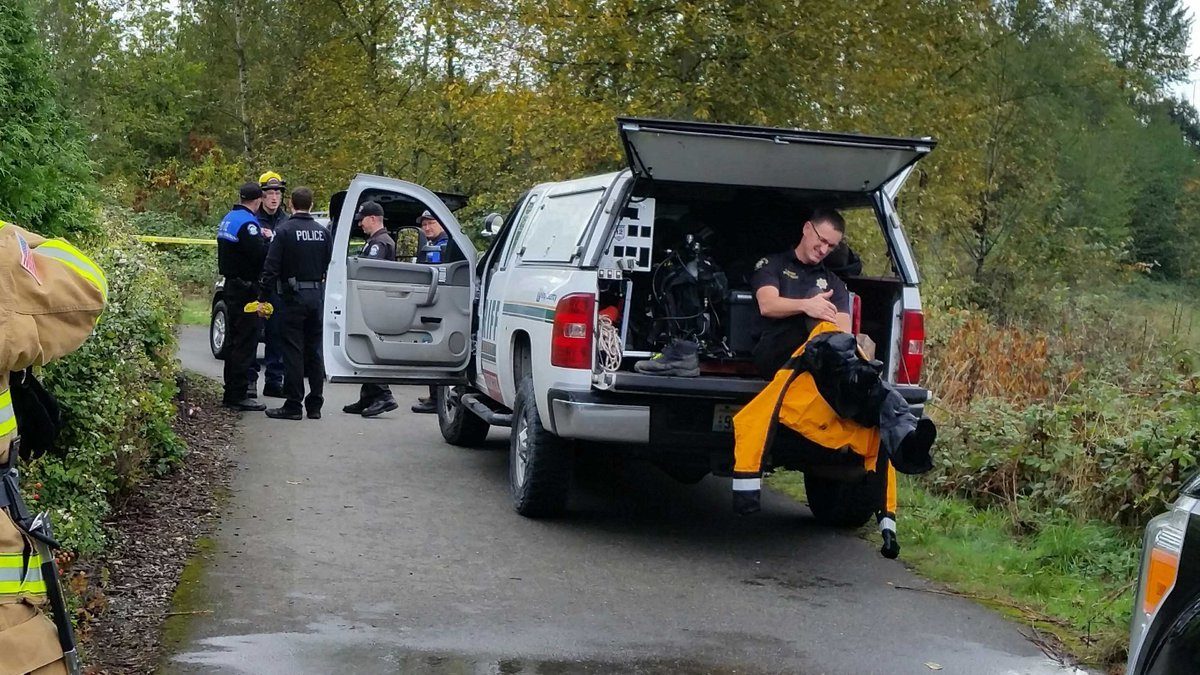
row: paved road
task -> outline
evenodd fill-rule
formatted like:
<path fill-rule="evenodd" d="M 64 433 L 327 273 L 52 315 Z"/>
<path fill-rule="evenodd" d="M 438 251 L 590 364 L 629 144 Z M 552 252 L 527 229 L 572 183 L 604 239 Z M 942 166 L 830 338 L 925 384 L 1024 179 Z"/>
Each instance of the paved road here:
<path fill-rule="evenodd" d="M 506 437 L 497 429 L 484 449 L 458 449 L 442 443 L 435 418 L 400 410 L 370 421 L 342 414 L 339 407 L 357 396 L 355 387 L 331 386 L 324 420 L 291 422 L 244 414 L 237 473 L 204 580 L 198 615 L 183 646 L 163 664 L 165 673 L 722 673 L 931 674 L 936 663 L 944 674 L 1062 673 L 1010 623 L 967 600 L 896 589 L 897 585 L 926 587 L 898 562 L 881 559 L 873 544 L 815 525 L 806 507 L 775 494 L 765 494 L 763 513 L 744 519 L 729 512 L 729 480 L 709 478 L 697 486 L 685 487 L 644 466 L 615 467 L 583 482 L 568 518 L 552 521 L 523 520 L 508 506 Z M 186 329 L 180 355 L 189 369 L 218 374 L 200 329 Z M 397 400 L 409 402 L 419 390 L 397 387 Z"/>

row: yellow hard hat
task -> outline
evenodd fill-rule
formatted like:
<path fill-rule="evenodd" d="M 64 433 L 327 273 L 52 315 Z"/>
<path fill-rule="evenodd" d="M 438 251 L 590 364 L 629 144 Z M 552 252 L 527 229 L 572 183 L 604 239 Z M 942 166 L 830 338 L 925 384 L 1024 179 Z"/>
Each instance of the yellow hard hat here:
<path fill-rule="evenodd" d="M 273 171 L 269 171 L 260 175 L 259 182 L 260 188 L 265 190 L 270 189 L 276 189 L 281 190 L 286 188 L 286 183 L 279 174 Z"/>

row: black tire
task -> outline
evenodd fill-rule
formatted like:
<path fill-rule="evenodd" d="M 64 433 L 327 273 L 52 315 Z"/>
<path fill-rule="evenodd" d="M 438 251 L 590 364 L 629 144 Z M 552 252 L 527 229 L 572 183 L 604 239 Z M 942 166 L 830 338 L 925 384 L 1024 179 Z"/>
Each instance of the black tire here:
<path fill-rule="evenodd" d="M 461 404 L 460 397 L 466 393 L 466 388 L 459 386 L 454 387 L 442 386 L 437 389 L 436 406 L 439 424 L 443 437 L 449 444 L 462 447 L 477 447 L 486 440 L 490 427 L 488 423 Z"/>
<path fill-rule="evenodd" d="M 845 482 L 806 473 L 804 477 L 806 494 L 810 509 L 817 521 L 830 526 L 844 528 L 858 528 L 867 523 L 876 512 L 882 495 L 879 485 L 872 475 L 855 482 Z"/>
<path fill-rule="evenodd" d="M 535 402 L 535 393 L 532 377 L 524 377 L 518 385 L 510 441 L 509 464 L 510 488 L 515 509 L 520 515 L 532 518 L 552 517 L 563 513 L 567 504 L 573 467 L 573 449 L 568 443 L 553 434 L 543 426 Z"/>
<path fill-rule="evenodd" d="M 215 359 L 223 360 L 228 352 L 228 317 L 226 305 L 223 300 L 219 300 L 214 304 L 210 319 L 209 335 L 210 349 Z"/>

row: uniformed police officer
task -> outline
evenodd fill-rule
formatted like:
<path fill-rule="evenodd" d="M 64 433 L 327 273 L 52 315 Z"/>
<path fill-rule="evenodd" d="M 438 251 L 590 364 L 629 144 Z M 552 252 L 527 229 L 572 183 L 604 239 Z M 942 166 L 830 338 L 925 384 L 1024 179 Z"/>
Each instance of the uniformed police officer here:
<path fill-rule="evenodd" d="M 358 257 L 392 261 L 396 260 L 395 243 L 385 227 L 383 207 L 375 201 L 366 201 L 360 207 L 354 218 L 368 238 L 359 253 Z M 398 407 L 389 386 L 370 383 L 366 383 L 361 386 L 359 400 L 343 407 L 344 412 L 352 414 L 360 414 L 365 417 L 373 417 L 389 411 L 394 410 Z"/>
<path fill-rule="evenodd" d="M 311 189 L 299 186 L 291 195 L 292 215 L 274 234 L 264 267 L 258 298 L 264 304 L 277 289 L 283 303 L 282 345 L 283 349 L 285 402 L 282 407 L 265 410 L 271 418 L 299 420 L 305 410 L 309 419 L 320 419 L 323 402 L 324 369 L 321 354 L 322 320 L 324 281 L 332 253 L 332 240 L 328 231 L 311 216 L 313 197 Z M 304 396 L 304 378 L 308 378 L 309 394 Z M 264 305 L 260 304 L 260 314 L 265 313 Z"/>
<path fill-rule="evenodd" d="M 240 202 L 222 219 L 217 234 L 219 271 L 225 278 L 224 294 L 227 307 L 228 337 L 229 345 L 224 364 L 224 388 L 223 403 L 228 407 L 239 410 L 256 411 L 264 410 L 266 406 L 248 397 L 249 377 L 256 354 L 260 323 L 259 316 L 244 311 L 245 305 L 257 298 L 258 286 L 268 245 L 255 214 L 262 202 L 263 192 L 257 182 L 247 182 L 240 187 Z"/>
<path fill-rule="evenodd" d="M 416 220 L 426 238 L 426 246 L 418 253 L 417 262 L 424 264 L 440 264 L 446 262 L 449 238 L 440 222 L 429 210 L 425 210 Z M 436 413 L 436 386 L 429 386 L 429 397 L 421 397 L 410 409 L 415 413 Z"/>
<path fill-rule="evenodd" d="M 250 384 L 248 395 L 253 398 L 256 394 L 259 369 L 265 370 L 263 396 L 283 398 L 282 384 L 284 372 L 282 360 L 281 334 L 282 317 L 280 297 L 274 296 L 269 300 L 277 311 L 264 320 L 264 357 L 261 364 L 257 361 L 253 363 L 249 376 Z M 273 236 L 274 231 L 288 219 L 289 215 L 283 204 L 283 195 L 286 188 L 286 182 L 277 172 L 268 171 L 259 176 L 259 185 L 264 193 L 263 201 L 256 214 L 262 232 L 269 242 Z"/>
<path fill-rule="evenodd" d="M 763 378 L 770 379 L 797 348 L 807 340 L 812 328 L 822 321 L 834 323 L 845 332 L 851 331 L 849 294 L 844 282 L 825 265 L 826 257 L 840 245 L 844 236 L 845 222 L 840 213 L 831 209 L 818 209 L 803 223 L 801 240 L 794 249 L 763 258 L 757 263 L 751 279 L 761 318 L 760 325 L 761 335 L 754 350 L 755 364 Z"/>

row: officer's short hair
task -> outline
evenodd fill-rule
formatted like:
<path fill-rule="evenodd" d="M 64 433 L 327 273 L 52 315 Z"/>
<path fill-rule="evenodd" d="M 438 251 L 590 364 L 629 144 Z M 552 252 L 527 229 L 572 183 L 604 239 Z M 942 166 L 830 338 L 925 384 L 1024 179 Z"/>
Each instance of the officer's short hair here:
<path fill-rule="evenodd" d="M 814 224 L 827 223 L 839 233 L 845 234 L 845 221 L 842 215 L 836 209 L 816 208 L 808 220 Z"/>
<path fill-rule="evenodd" d="M 291 199 L 293 207 L 299 210 L 308 210 L 312 208 L 313 202 L 313 193 L 311 189 L 306 187 L 298 187 L 291 192 Z"/>

